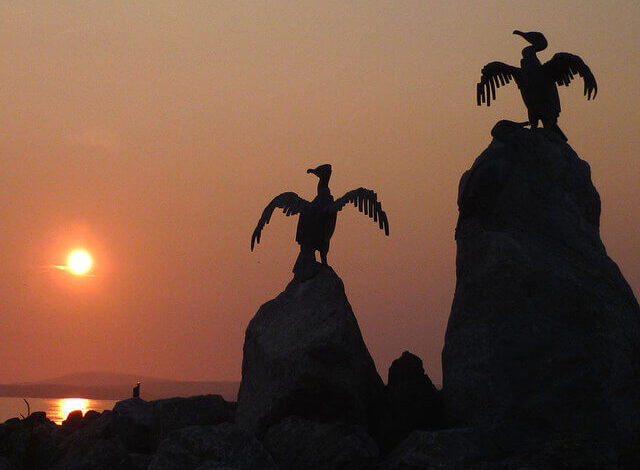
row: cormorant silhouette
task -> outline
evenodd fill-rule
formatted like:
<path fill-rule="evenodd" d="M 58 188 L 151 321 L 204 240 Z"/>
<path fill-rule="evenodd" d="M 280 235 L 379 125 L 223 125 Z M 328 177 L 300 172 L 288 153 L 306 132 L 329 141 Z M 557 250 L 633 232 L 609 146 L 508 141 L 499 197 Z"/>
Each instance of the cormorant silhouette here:
<path fill-rule="evenodd" d="M 508 65 L 501 62 L 492 62 L 483 67 L 480 81 L 477 85 L 477 104 L 486 103 L 490 107 L 491 99 L 495 99 L 495 89 L 508 83 L 513 79 L 519 87 L 524 102 L 528 109 L 529 123 L 533 129 L 538 127 L 538 121 L 542 121 L 544 127 L 554 130 L 567 140 L 557 123 L 561 108 L 556 84 L 568 86 L 576 74 L 580 75 L 584 81 L 584 94 L 588 100 L 597 95 L 597 84 L 594 76 L 589 68 L 580 57 L 566 52 L 556 53 L 546 64 L 541 64 L 536 54 L 547 48 L 547 41 L 541 32 L 523 32 L 516 30 L 512 34 L 520 35 L 532 45 L 523 48 L 520 68 Z"/>
<path fill-rule="evenodd" d="M 327 255 L 331 238 L 334 232 L 338 212 L 348 203 L 353 203 L 358 210 L 373 219 L 385 233 L 389 236 L 389 226 L 386 214 L 383 210 L 375 192 L 362 187 L 348 192 L 340 198 L 334 201 L 328 185 L 332 169 L 330 164 L 323 164 L 314 169 L 308 169 L 307 173 L 315 174 L 319 179 L 316 197 L 310 203 L 293 192 L 285 192 L 274 198 L 264 210 L 251 238 L 251 252 L 255 244 L 260 242 L 261 232 L 265 225 L 269 223 L 274 209 L 281 208 L 286 216 L 299 214 L 296 236 L 296 240 L 300 246 L 300 253 L 293 270 L 294 278 L 305 279 L 313 275 L 312 271 L 315 264 L 315 251 L 320 251 L 322 265 L 327 265 Z"/>

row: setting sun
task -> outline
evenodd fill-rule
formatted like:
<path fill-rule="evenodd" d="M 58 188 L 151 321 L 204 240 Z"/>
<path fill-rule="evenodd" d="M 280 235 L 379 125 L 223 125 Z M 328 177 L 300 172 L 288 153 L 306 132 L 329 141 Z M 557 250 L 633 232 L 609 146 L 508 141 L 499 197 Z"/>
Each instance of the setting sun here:
<path fill-rule="evenodd" d="M 92 260 L 90 256 L 86 251 L 80 250 L 76 250 L 69 255 L 68 260 L 68 268 L 73 274 L 80 275 L 86 274 L 91 268 L 92 264 Z"/>

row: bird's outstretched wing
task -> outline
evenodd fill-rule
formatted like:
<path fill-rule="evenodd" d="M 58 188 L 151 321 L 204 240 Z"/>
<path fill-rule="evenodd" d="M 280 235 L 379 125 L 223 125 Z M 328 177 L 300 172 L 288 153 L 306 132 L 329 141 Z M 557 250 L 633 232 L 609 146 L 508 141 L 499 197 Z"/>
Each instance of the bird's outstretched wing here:
<path fill-rule="evenodd" d="M 382 209 L 381 204 L 377 199 L 377 195 L 374 191 L 364 188 L 359 188 L 348 192 L 340 198 L 334 201 L 333 208 L 336 212 L 341 210 L 346 204 L 351 203 L 361 212 L 363 212 L 379 224 L 379 229 L 384 230 L 387 237 L 389 234 L 389 226 L 386 213 Z"/>
<path fill-rule="evenodd" d="M 495 90 L 501 86 L 508 84 L 511 80 L 515 80 L 519 87 L 520 73 L 520 68 L 505 64 L 501 62 L 491 62 L 482 68 L 480 81 L 477 85 L 477 105 L 480 106 L 485 103 L 490 107 L 491 99 L 495 100 L 496 95 Z"/>
<path fill-rule="evenodd" d="M 558 85 L 563 85 L 568 86 L 576 74 L 582 77 L 584 81 L 584 94 L 588 100 L 595 97 L 597 93 L 597 83 L 590 69 L 579 56 L 568 53 L 562 52 L 556 54 L 547 62 L 543 66 L 548 73 Z"/>
<path fill-rule="evenodd" d="M 309 204 L 308 201 L 301 198 L 294 192 L 285 192 L 274 198 L 267 206 L 264 210 L 252 235 L 251 240 L 251 251 L 253 251 L 255 244 L 260 242 L 261 232 L 264 226 L 269 223 L 273 212 L 276 208 L 281 208 L 286 216 L 295 215 L 301 212 L 305 206 Z"/>

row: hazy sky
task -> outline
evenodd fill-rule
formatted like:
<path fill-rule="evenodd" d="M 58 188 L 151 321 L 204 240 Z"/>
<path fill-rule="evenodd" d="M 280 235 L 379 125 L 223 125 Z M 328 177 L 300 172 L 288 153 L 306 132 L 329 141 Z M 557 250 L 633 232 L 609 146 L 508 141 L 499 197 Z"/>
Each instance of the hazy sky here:
<path fill-rule="evenodd" d="M 2 180 L 0 250 L 0 382 L 26 381 L 86 370 L 102 370 L 194 380 L 239 379 L 244 330 L 259 306 L 279 293 L 289 282 L 298 247 L 294 242 L 296 220 L 275 214 L 254 254 L 249 251 L 250 234 L 270 198 L 289 189 L 312 199 L 318 179 L 304 171 L 323 163 L 333 164 L 331 187 L 335 197 L 361 185 L 378 191 L 390 219 L 391 237 L 385 237 L 369 219 L 347 207 L 340 215 L 328 259 L 343 281 L 368 346 L 385 381 L 389 363 L 407 349 L 419 355 L 436 383 L 441 380 L 440 355 L 455 284 L 456 195 L 459 177 L 490 142 L 490 129 L 498 119 L 527 120 L 516 85 L 501 89 L 490 109 L 475 106 L 475 87 L 482 65 L 497 59 L 517 66 L 524 43 L 512 30 L 543 30 L 550 44 L 542 60 L 561 50 L 579 54 L 593 70 L 600 88 L 595 102 L 583 99 L 581 81 L 559 89 L 563 108 L 559 123 L 576 152 L 591 164 L 593 180 L 603 200 L 601 233 L 608 250 L 635 291 L 640 294 L 639 159 L 640 2 L 634 1 L 283 1 L 4 1 L 0 3 L 0 173 Z M 64 263 L 70 250 L 84 246 L 95 258 L 95 277 L 78 278 L 50 266 Z"/>

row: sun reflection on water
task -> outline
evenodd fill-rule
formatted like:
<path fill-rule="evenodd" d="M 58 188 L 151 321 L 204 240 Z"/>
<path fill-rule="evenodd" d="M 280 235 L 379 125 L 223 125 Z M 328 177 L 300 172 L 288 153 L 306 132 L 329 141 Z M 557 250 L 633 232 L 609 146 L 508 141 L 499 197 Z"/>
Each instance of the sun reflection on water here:
<path fill-rule="evenodd" d="M 57 424 L 61 424 L 67 417 L 70 412 L 77 410 L 81 410 L 84 415 L 91 407 L 90 400 L 82 398 L 62 398 L 56 400 L 52 406 L 48 415 L 49 418 Z"/>

